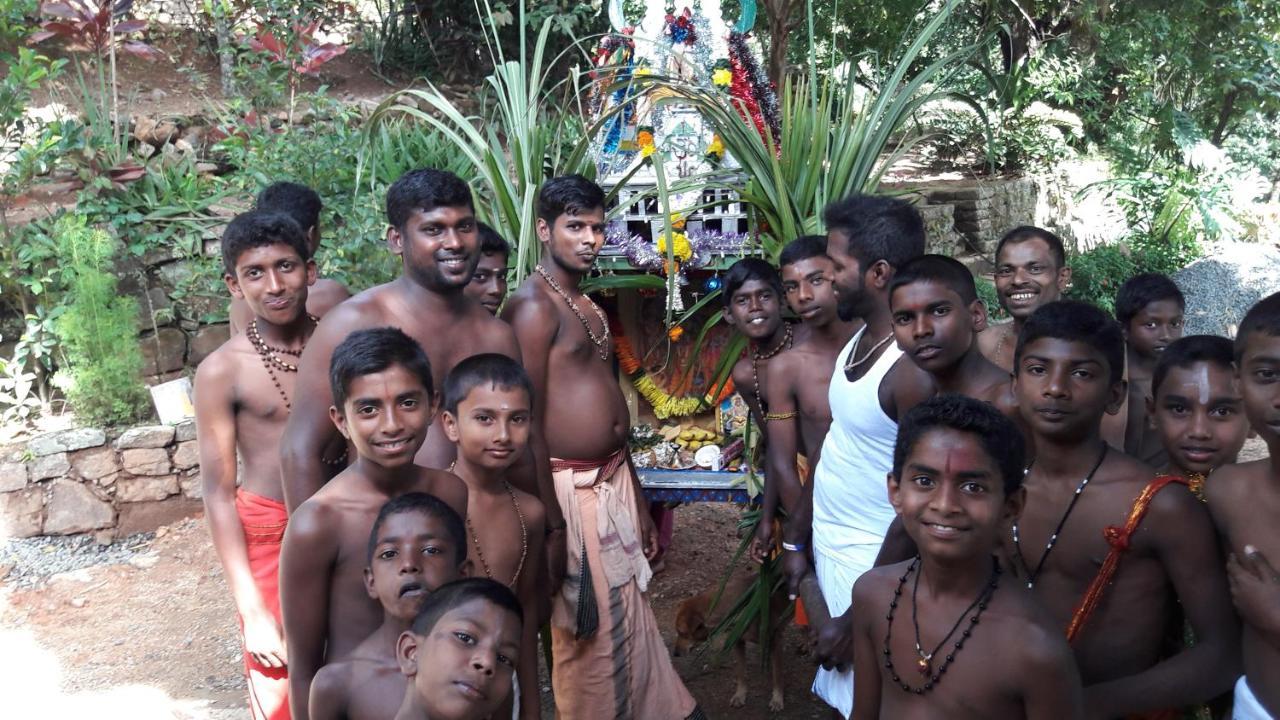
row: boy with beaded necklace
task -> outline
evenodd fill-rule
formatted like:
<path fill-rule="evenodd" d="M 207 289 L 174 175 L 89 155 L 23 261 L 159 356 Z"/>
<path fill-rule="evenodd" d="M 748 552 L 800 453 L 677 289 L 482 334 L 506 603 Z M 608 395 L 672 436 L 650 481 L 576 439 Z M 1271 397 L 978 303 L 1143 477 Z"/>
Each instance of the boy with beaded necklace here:
<path fill-rule="evenodd" d="M 1023 479 L 1028 500 L 1005 542 L 1015 580 L 1029 587 L 1072 646 L 1085 688 L 1086 711 L 1090 717 L 1163 717 L 1227 691 L 1239 670 L 1239 626 L 1231 610 L 1225 573 L 1209 514 L 1180 478 L 1156 475 L 1153 469 L 1107 444 L 1102 437 L 1102 415 L 1116 412 L 1126 393 L 1122 373 L 1125 348 L 1119 325 L 1100 309 L 1077 301 L 1059 301 L 1041 307 L 1024 324 L 1015 351 L 1013 390 L 1036 453 Z M 1197 645 L 1166 657 L 1164 639 L 1178 603 L 1197 638 Z"/>
<path fill-rule="evenodd" d="M 217 552 L 240 619 L 251 710 L 255 720 L 288 719 L 286 655 L 281 621 L 277 577 L 281 541 L 287 523 L 280 477 L 278 444 L 290 412 L 297 358 L 317 324 L 306 312 L 308 289 L 317 276 L 301 227 L 289 216 L 255 211 L 236 216 L 223 232 L 222 247 L 225 281 L 232 295 L 253 313 L 245 331 L 231 338 L 201 363 L 195 378 L 195 405 L 204 505 Z M 243 462 L 243 474 L 237 472 L 237 451 Z"/>
<path fill-rule="evenodd" d="M 491 353 L 473 356 L 457 364 L 445 379 L 442 420 L 446 435 L 457 447 L 457 459 L 451 469 L 468 487 L 466 530 L 473 560 L 473 572 L 505 584 L 515 592 L 523 608 L 521 653 L 516 665 L 516 683 L 519 718 L 540 718 L 537 666 L 537 637 L 540 611 L 547 599 L 540 585 L 546 519 L 543 505 L 536 497 L 513 487 L 507 479 L 512 465 L 527 452 L 531 421 L 532 386 L 522 366 L 504 355 Z"/>
<path fill-rule="evenodd" d="M 1021 486 L 1025 452 L 1023 438 L 1014 424 L 990 405 L 955 393 L 935 396 L 907 412 L 899 428 L 888 485 L 889 499 L 920 554 L 911 560 L 870 570 L 855 582 L 852 599 L 855 676 L 853 717 L 859 720 L 907 717 L 1069 719 L 1082 717 L 1080 680 L 1068 647 L 1026 589 L 1004 577 L 994 554 L 1009 523 L 1019 515 L 1025 496 Z"/>

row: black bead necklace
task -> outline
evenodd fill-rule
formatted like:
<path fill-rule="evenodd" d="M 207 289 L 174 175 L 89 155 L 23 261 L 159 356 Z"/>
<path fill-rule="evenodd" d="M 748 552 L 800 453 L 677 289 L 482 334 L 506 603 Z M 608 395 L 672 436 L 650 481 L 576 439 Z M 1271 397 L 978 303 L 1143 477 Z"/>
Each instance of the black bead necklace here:
<path fill-rule="evenodd" d="M 959 617 L 951 629 L 930 654 L 923 652 L 916 615 L 916 592 L 919 582 L 921 558 L 917 555 L 900 579 L 889 607 L 883 653 L 885 666 L 888 670 L 893 682 L 905 692 L 921 695 L 932 690 L 940 681 L 957 654 L 971 634 L 997 588 L 1001 570 L 998 562 L 994 557 L 991 577 L 978 596 Z M 907 581 L 914 571 L 916 575 L 912 593 L 912 621 L 915 631 L 916 650 L 920 657 L 917 663 L 917 670 L 928 679 L 922 687 L 914 688 L 904 681 L 897 673 L 892 660 L 891 643 L 892 627 L 897 605 Z M 970 623 L 954 644 L 952 651 L 946 655 L 943 663 L 934 672 L 931 660 L 952 637 L 967 616 Z"/>

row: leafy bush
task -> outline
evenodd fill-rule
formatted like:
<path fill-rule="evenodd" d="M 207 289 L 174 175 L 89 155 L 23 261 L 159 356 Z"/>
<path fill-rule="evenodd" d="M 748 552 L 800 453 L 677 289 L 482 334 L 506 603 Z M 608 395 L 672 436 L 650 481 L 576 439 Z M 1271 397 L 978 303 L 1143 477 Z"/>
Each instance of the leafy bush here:
<path fill-rule="evenodd" d="M 82 217 L 68 216 L 61 220 L 55 230 L 56 241 L 69 289 L 67 308 L 54 325 L 69 364 L 59 375 L 59 382 L 79 417 L 94 423 L 120 424 L 140 418 L 147 405 L 148 399 L 141 377 L 143 361 L 140 349 L 134 342 L 120 342 L 134 337 L 138 309 L 135 299 L 116 293 L 117 282 L 112 270 L 116 250 L 114 241 L 103 230 L 87 228 Z"/>

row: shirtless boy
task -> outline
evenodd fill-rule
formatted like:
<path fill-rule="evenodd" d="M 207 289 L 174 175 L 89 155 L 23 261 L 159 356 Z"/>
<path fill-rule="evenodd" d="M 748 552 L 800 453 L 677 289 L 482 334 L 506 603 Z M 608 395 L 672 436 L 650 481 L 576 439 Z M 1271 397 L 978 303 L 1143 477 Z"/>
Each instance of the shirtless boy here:
<path fill-rule="evenodd" d="M 773 380 L 764 387 L 763 399 L 770 409 L 766 426 L 767 478 L 764 507 L 751 553 L 759 562 L 773 550 L 774 519 L 779 500 L 788 514 L 794 511 L 807 478 L 800 478 L 797 457 L 804 456 L 810 469 L 819 461 L 821 445 L 831 423 L 828 390 L 832 371 L 841 348 L 848 342 L 858 321 L 843 321 L 837 315 L 833 263 L 826 255 L 826 236 L 804 236 L 789 243 L 779 256 L 784 295 L 792 312 L 803 321 L 796 330 L 793 346 L 767 362 Z"/>
<path fill-rule="evenodd" d="M 343 660 L 326 665 L 316 674 L 311 687 L 309 706 L 312 720 L 384 720 L 395 715 L 408 685 L 395 656 L 398 637 L 409 629 L 425 598 L 444 584 L 460 579 L 469 569 L 463 520 L 454 510 L 434 496 L 416 492 L 392 498 L 380 509 L 369 537 L 364 582 L 367 594 L 382 604 L 383 623 Z"/>
<path fill-rule="evenodd" d="M 517 669 L 520 718 L 540 718 L 537 647 L 540 608 L 545 600 L 545 587 L 540 584 L 545 530 L 545 510 L 537 497 L 513 487 L 507 479 L 511 467 L 527 450 L 531 423 L 532 384 L 520 364 L 505 356 L 491 353 L 474 356 L 458 363 L 445 380 L 443 421 L 447 437 L 457 445 L 457 459 L 452 470 L 468 487 L 468 515 L 466 525 L 476 574 L 503 582 L 517 594 L 524 609 L 522 648 Z"/>
<path fill-rule="evenodd" d="M 1214 473 L 1206 483 L 1207 500 L 1216 524 L 1229 549 L 1228 571 L 1233 600 L 1244 624 L 1243 651 L 1244 674 L 1236 682 L 1233 718 L 1248 720 L 1280 719 L 1280 575 L 1275 568 L 1280 564 L 1280 535 L 1275 528 L 1275 518 L 1280 516 L 1280 312 L 1280 294 L 1272 294 L 1251 307 L 1240 324 L 1234 346 L 1236 367 L 1246 414 L 1254 430 L 1268 446 L 1269 458 L 1225 467 Z"/>
<path fill-rule="evenodd" d="M 195 404 L 204 505 L 211 532 L 241 623 L 252 713 L 255 720 L 282 720 L 288 717 L 286 654 L 281 624 L 277 578 L 280 548 L 286 522 L 280 479 L 278 444 L 288 416 L 294 387 L 293 358 L 301 351 L 316 326 L 305 311 L 309 285 L 315 281 L 315 268 L 300 227 L 286 215 L 253 211 L 234 218 L 221 238 L 225 280 L 230 292 L 250 310 L 249 331 L 232 337 L 199 365 L 195 381 Z M 237 452 L 244 465 L 237 489 Z"/>
<path fill-rule="evenodd" d="M 515 661 L 520 652 L 522 611 L 519 601 L 507 587 L 493 580 L 471 578 L 447 584 L 428 597 L 409 631 L 402 634 L 397 643 L 397 656 L 401 671 L 409 680 L 395 720 L 481 720 L 492 717 L 511 692 Z"/>
<path fill-rule="evenodd" d="M 1239 628 L 1231 610 L 1225 574 L 1208 512 L 1178 477 L 1156 477 L 1152 469 L 1106 444 L 1101 437 L 1101 416 L 1118 408 L 1126 390 L 1121 375 L 1125 348 L 1118 324 L 1094 305 L 1062 300 L 1042 307 L 1025 323 L 1016 348 L 1014 390 L 1036 452 L 1024 480 L 1028 499 L 1007 543 L 1017 581 L 1029 586 L 1072 646 L 1084 685 L 1087 715 L 1108 718 L 1173 711 L 1211 698 L 1231 687 L 1239 666 Z M 1168 658 L 1162 656 L 1164 634 L 1178 603 L 1198 642 Z"/>
<path fill-rule="evenodd" d="M 1025 496 L 1021 488 L 1025 455 L 1022 435 L 1013 423 L 988 404 L 956 394 L 944 394 L 910 409 L 900 426 L 888 488 L 891 502 L 919 551 L 913 560 L 876 568 L 860 576 L 852 592 L 855 683 L 854 719 L 863 720 L 910 718 L 1083 719 L 1080 681 L 1070 649 L 1028 592 L 1016 579 L 1004 577 L 994 552 L 1020 511 Z"/>
<path fill-rule="evenodd" d="M 322 207 L 321 199 L 312 189 L 300 184 L 288 182 L 277 182 L 263 189 L 258 195 L 255 210 L 282 213 L 293 218 L 303 231 L 308 249 L 308 257 L 313 259 L 321 244 L 321 237 L 319 217 Z M 322 317 L 333 307 L 350 297 L 349 289 L 333 279 L 317 278 L 309 290 L 306 305 L 307 312 L 317 317 Z M 229 328 L 232 336 L 239 334 L 254 317 L 252 310 L 243 298 L 233 295 L 229 308 Z"/>
<path fill-rule="evenodd" d="M 890 306 L 896 341 L 907 356 L 934 379 L 938 393 L 956 393 L 991 403 L 1007 415 L 1016 415 L 1016 409 L 1009 388 L 1010 374 L 982 355 L 976 340 L 987 326 L 986 308 L 978 297 L 973 276 L 963 264 L 947 256 L 928 254 L 910 261 L 896 273 L 890 287 Z"/>
<path fill-rule="evenodd" d="M 1193 491 L 1203 499 L 1203 480 L 1216 470 L 1234 462 L 1248 435 L 1249 427 L 1233 365 L 1233 342 L 1220 336 L 1194 335 L 1175 340 L 1161 354 L 1155 365 L 1151 386 L 1152 397 L 1147 399 L 1147 413 L 1154 423 L 1157 436 L 1161 439 L 1168 461 L 1160 473 L 1187 477 Z"/>
<path fill-rule="evenodd" d="M 743 258 L 732 265 L 723 277 L 723 315 L 727 324 L 748 338 L 749 347 L 743 357 L 732 367 L 732 380 L 746 403 L 758 428 L 763 428 L 767 424 L 769 411 L 765 397 L 768 385 L 768 366 L 774 357 L 794 346 L 794 325 L 782 319 L 783 290 L 780 274 L 771 264 L 759 258 Z"/>
<path fill-rule="evenodd" d="M 1128 401 L 1122 412 L 1126 424 L 1124 447 L 1127 453 L 1155 467 L 1162 467 L 1168 460 L 1159 437 L 1151 423 L 1147 411 L 1153 373 L 1157 360 L 1169 344 L 1182 336 L 1185 305 L 1183 294 L 1168 276 L 1156 273 L 1146 273 L 1133 276 L 1120 287 L 1115 300 L 1116 317 L 1126 338 L 1126 378 L 1128 382 Z"/>
<path fill-rule="evenodd" d="M 1061 298 L 1070 282 L 1072 269 L 1067 266 L 1064 246 L 1060 238 L 1046 230 L 1031 226 L 1021 226 L 1007 232 L 998 243 L 995 255 L 994 282 L 1000 306 L 1013 318 L 1010 322 L 991 325 L 979 335 L 979 346 L 984 355 L 999 367 L 1009 371 L 1013 369 L 1014 349 L 1023 325 L 1036 309 Z"/>
<path fill-rule="evenodd" d="M 312 678 L 323 664 L 345 658 L 382 623 L 382 609 L 364 590 L 363 574 L 369 533 L 381 508 L 389 499 L 411 492 L 424 492 L 436 496 L 465 518 L 467 499 L 466 486 L 454 475 L 413 464 L 436 409 L 430 362 L 416 342 L 395 327 L 355 331 L 334 350 L 331 374 L 331 421 L 355 448 L 355 461 L 304 503 L 291 515 L 281 554 L 280 579 L 285 635 L 290 657 L 290 703 L 295 720 L 308 718 L 307 706 Z"/>
<path fill-rule="evenodd" d="M 604 191 L 584 177 L 573 175 L 549 180 L 539 191 L 537 233 L 543 247 L 541 264 L 505 305 L 503 316 L 517 332 L 533 388 L 533 443 L 538 459 L 550 462 L 555 492 L 542 498 L 550 514 L 557 502 L 568 526 L 549 523 L 548 553 L 567 556 L 567 575 L 552 600 L 552 680 L 559 719 L 631 716 L 642 718 L 686 718 L 697 708 L 675 672 L 644 593 L 651 574 L 646 558 L 656 551 L 656 536 L 627 451 L 629 413 L 613 370 L 611 338 L 605 313 L 577 288 L 603 246 L 605 222 Z"/>
<path fill-rule="evenodd" d="M 479 246 L 480 258 L 470 281 L 464 291 L 467 296 L 477 301 L 495 317 L 508 292 L 507 267 L 511 247 L 493 228 L 484 223 L 477 223 L 480 241 Z"/>
<path fill-rule="evenodd" d="M 827 229 L 827 253 L 833 264 L 839 316 L 843 321 L 861 317 L 866 323 L 841 350 L 832 371 L 828 394 L 832 420 L 813 478 L 805 487 L 795 514 L 786 524 L 783 563 L 792 597 L 799 595 L 806 576 L 815 571 L 821 597 L 803 597 L 806 612 L 812 617 L 826 607 L 833 621 L 818 626 L 817 656 L 823 667 L 815 681 L 814 691 L 847 718 L 852 708 L 853 678 L 846 670 L 852 656 L 849 607 L 850 591 L 858 576 L 871 568 L 895 515 L 878 480 L 889 472 L 899 416 L 934 393 L 933 380 L 902 354 L 894 340 L 889 302 L 889 285 L 898 269 L 924 252 L 924 224 L 916 208 L 900 199 L 858 194 L 832 204 L 823 211 Z M 808 551 L 811 538 L 814 566 L 810 565 Z"/>
<path fill-rule="evenodd" d="M 343 303 L 323 319 L 299 362 L 297 404 L 280 446 L 286 502 L 293 510 L 320 488 L 331 473 L 326 470 L 325 459 L 341 466 L 341 439 L 329 417 L 329 407 L 334 405 L 327 378 L 334 348 L 356 329 L 398 327 L 419 343 L 430 359 L 435 388 L 442 385 L 444 376 L 460 360 L 480 352 L 497 352 L 519 359 L 519 351 L 512 330 L 462 293 L 472 276 L 478 257 L 477 225 L 469 187 L 453 174 L 431 169 L 406 172 L 387 192 L 388 244 L 392 252 L 402 258 L 403 274 L 394 281 L 364 291 Z M 426 467 L 445 468 L 453 459 L 453 446 L 440 430 L 432 428 L 416 460 Z"/>

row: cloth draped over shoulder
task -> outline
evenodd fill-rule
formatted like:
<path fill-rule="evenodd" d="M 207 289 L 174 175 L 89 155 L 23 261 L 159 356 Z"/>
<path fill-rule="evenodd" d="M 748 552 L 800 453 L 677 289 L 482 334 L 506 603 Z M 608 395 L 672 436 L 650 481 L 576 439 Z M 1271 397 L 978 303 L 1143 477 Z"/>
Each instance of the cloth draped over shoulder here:
<path fill-rule="evenodd" d="M 603 572 L 609 588 L 621 587 L 634 578 L 641 592 L 646 591 L 652 572 L 643 552 L 634 512 L 637 503 L 632 482 L 610 482 L 627 458 L 625 445 L 608 458 L 593 460 L 551 459 L 552 473 L 572 472 L 572 483 L 557 481 L 554 488 L 566 522 L 566 546 L 569 550 L 565 581 L 554 602 L 552 624 L 572 631 L 580 638 L 590 637 L 598 627 L 599 599 L 594 597 L 591 578 L 592 572 Z M 601 567 L 593 568 L 587 563 L 579 505 L 574 496 L 579 488 L 591 488 L 597 496 L 596 521 Z"/>

